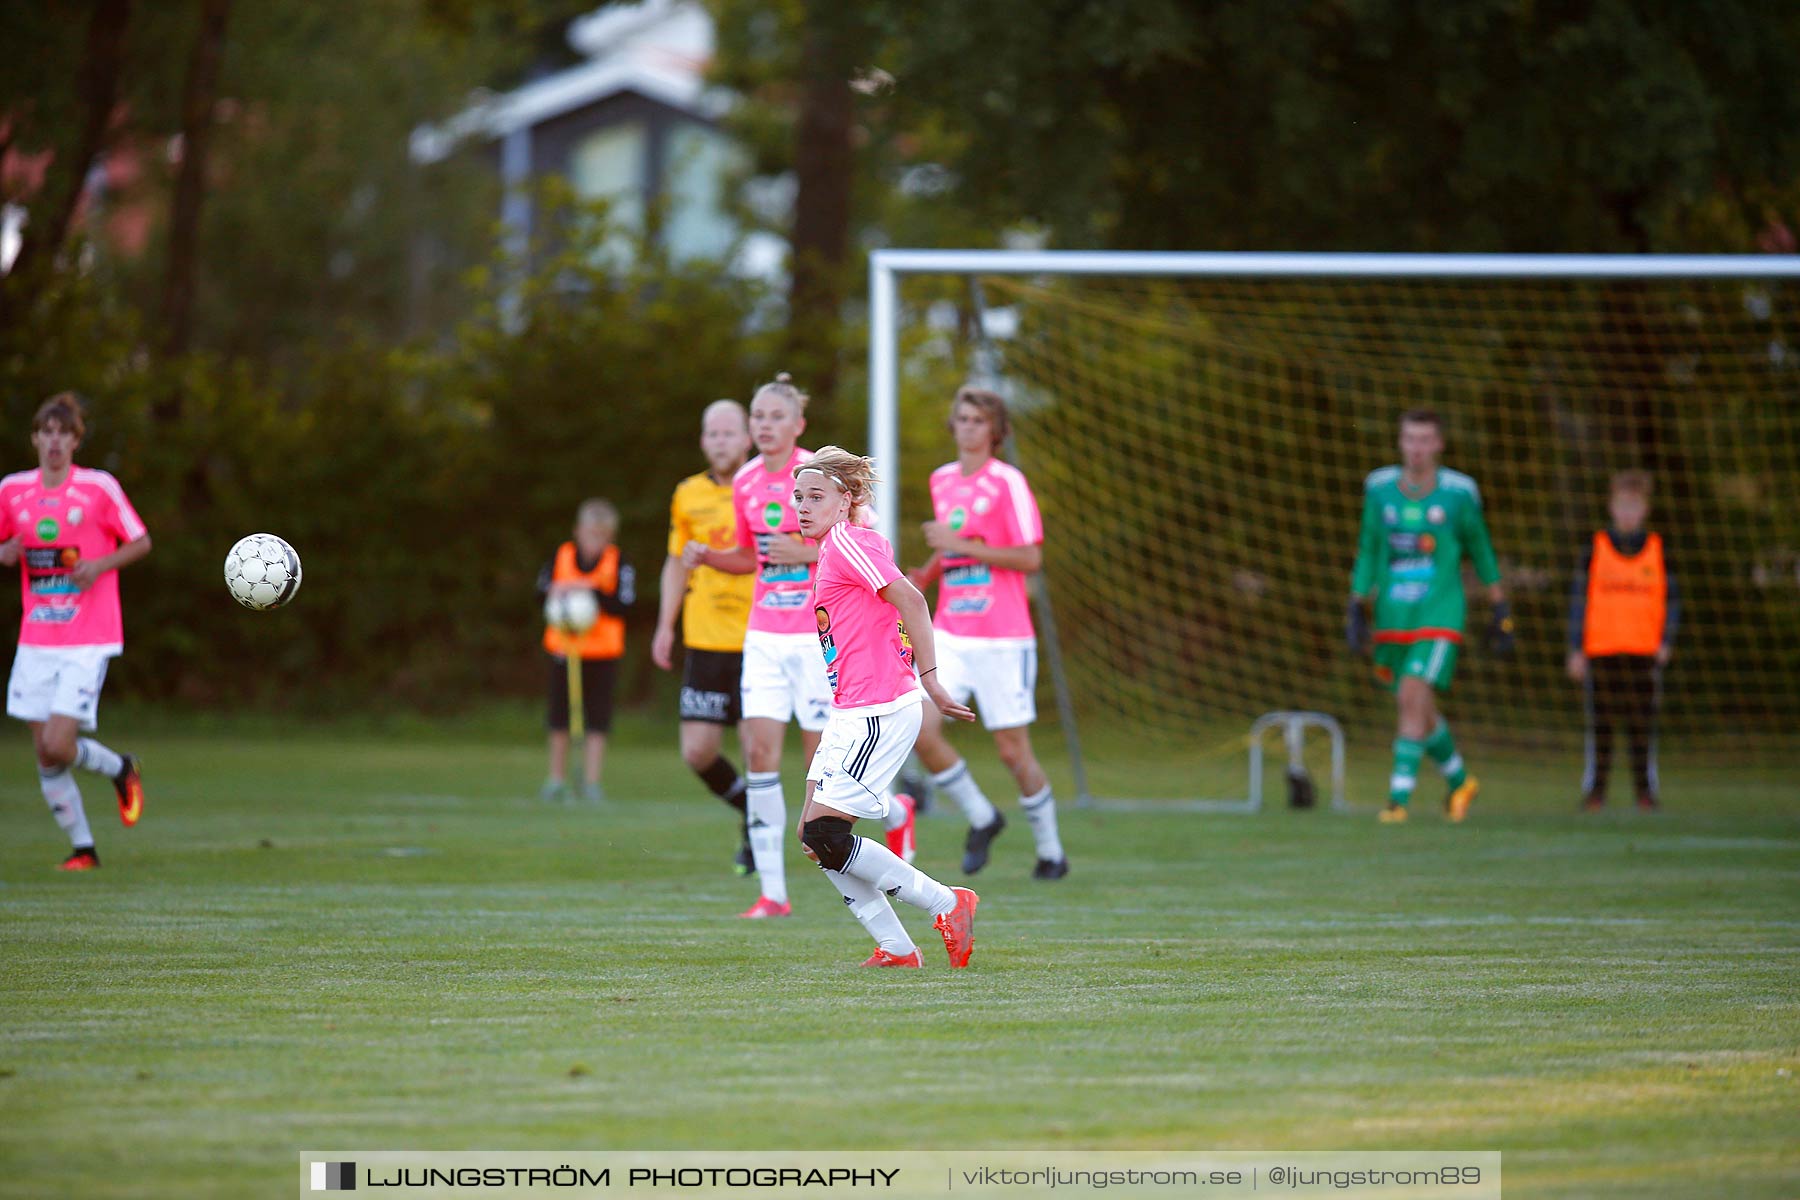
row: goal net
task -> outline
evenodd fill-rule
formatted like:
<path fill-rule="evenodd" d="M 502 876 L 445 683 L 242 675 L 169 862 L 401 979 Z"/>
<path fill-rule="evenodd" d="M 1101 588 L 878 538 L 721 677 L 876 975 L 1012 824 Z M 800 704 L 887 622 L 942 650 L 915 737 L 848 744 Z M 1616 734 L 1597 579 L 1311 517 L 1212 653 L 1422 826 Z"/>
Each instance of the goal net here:
<path fill-rule="evenodd" d="M 1016 410 L 1016 457 L 1032 481 L 1045 518 L 1045 581 L 1055 606 L 1063 669 L 1096 795 L 1242 794 L 1243 731 L 1268 710 L 1311 709 L 1335 715 L 1364 748 L 1391 738 L 1393 703 L 1343 645 L 1343 618 L 1366 474 L 1397 459 L 1397 415 L 1412 407 L 1435 408 L 1446 426 L 1445 464 L 1476 479 L 1518 625 L 1516 654 L 1497 659 L 1480 644 L 1488 609 L 1471 575 L 1469 633 L 1446 709 L 1465 743 L 1580 755 L 1583 694 L 1565 673 L 1571 581 L 1595 530 L 1605 526 L 1611 473 L 1637 467 L 1653 476 L 1651 527 L 1662 534 L 1681 603 L 1675 659 L 1665 674 L 1664 743 L 1790 760 L 1800 736 L 1800 278 L 1773 270 L 1773 260 L 1723 260 L 1768 275 L 1523 276 L 1517 259 L 1501 275 L 1153 275 L 981 272 L 907 274 L 884 310 L 895 331 L 893 445 L 901 465 L 895 524 L 902 546 L 916 551 L 928 469 L 952 456 L 943 421 L 953 387 L 971 374 L 990 374 Z M 1415 268 L 1430 259 L 1387 256 Z"/>

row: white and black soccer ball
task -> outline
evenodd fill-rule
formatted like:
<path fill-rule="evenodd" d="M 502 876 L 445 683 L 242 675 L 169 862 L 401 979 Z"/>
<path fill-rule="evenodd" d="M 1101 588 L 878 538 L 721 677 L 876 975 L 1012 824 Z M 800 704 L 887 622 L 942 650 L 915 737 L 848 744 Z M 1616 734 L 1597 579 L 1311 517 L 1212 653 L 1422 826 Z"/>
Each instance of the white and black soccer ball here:
<path fill-rule="evenodd" d="M 568 635 L 581 636 L 594 626 L 600 614 L 598 600 L 593 590 L 583 587 L 554 588 L 546 597 L 544 612 L 546 624 Z"/>
<path fill-rule="evenodd" d="M 224 562 L 224 578 L 231 595 L 244 607 L 259 611 L 281 607 L 293 598 L 302 581 L 301 563 L 293 547 L 280 537 L 264 532 L 244 537 L 231 547 Z"/>

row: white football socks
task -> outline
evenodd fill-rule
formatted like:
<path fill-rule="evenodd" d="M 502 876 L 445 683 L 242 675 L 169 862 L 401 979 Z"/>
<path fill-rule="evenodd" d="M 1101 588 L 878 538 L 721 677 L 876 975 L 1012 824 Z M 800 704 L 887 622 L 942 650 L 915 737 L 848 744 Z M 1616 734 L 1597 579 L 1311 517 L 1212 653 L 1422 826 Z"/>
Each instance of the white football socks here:
<path fill-rule="evenodd" d="M 970 773 L 966 761 L 959 759 L 954 765 L 942 772 L 932 776 L 932 784 L 953 798 L 973 828 L 985 828 L 993 823 L 997 815 L 995 807 L 984 795 Z"/>
<path fill-rule="evenodd" d="M 785 802 L 778 772 L 749 772 L 747 776 L 746 807 L 749 842 L 763 897 L 777 903 L 787 903 L 788 897 L 785 882 L 784 853 L 786 818 Z"/>
<path fill-rule="evenodd" d="M 77 755 L 74 765 L 84 770 L 96 773 L 111 779 L 122 771 L 124 766 L 122 756 L 100 743 L 90 738 L 80 738 L 77 743 Z"/>
<path fill-rule="evenodd" d="M 73 848 L 92 847 L 94 843 L 85 814 L 79 787 L 68 767 L 46 768 L 39 766 L 41 791 L 57 822 L 69 837 Z"/>
<path fill-rule="evenodd" d="M 916 952 L 917 948 L 906 932 L 885 894 L 866 881 L 840 872 L 825 870 L 825 874 L 839 890 L 852 914 L 883 950 L 897 957 L 905 957 Z"/>
<path fill-rule="evenodd" d="M 1059 839 L 1055 803 L 1051 786 L 1047 785 L 1034 796 L 1020 798 L 1021 807 L 1032 830 L 1036 844 L 1036 852 L 1039 859 L 1049 861 L 1061 861 L 1064 857 L 1064 851 Z"/>
<path fill-rule="evenodd" d="M 935 917 L 951 912 L 956 907 L 956 898 L 951 889 L 929 877 L 894 854 L 884 845 L 865 837 L 858 837 L 849 860 L 842 873 L 871 884 L 881 892 L 926 911 Z"/>
<path fill-rule="evenodd" d="M 881 794 L 888 804 L 887 814 L 884 820 L 885 828 L 891 830 L 902 828 L 906 824 L 909 814 L 908 809 L 897 801 L 890 791 L 885 791 Z"/>

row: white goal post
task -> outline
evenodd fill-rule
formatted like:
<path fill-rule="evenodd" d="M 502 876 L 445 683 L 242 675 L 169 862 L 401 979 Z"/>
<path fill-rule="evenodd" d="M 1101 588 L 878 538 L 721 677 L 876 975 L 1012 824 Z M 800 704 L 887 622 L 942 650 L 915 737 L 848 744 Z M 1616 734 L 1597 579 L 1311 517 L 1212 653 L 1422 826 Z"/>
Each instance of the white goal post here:
<path fill-rule="evenodd" d="M 1266 281 L 1336 281 L 1370 285 L 1390 281 L 1445 281 L 1446 287 L 1493 282 L 1666 280 L 1800 280 L 1800 255 L 1552 255 L 1252 252 L 1128 252 L 884 249 L 871 252 L 869 263 L 869 450 L 882 468 L 875 500 L 881 531 L 898 546 L 902 519 L 899 502 L 901 473 L 923 471 L 928 465 L 901 462 L 900 332 L 903 320 L 899 282 L 903 276 L 952 276 L 971 280 L 979 307 L 981 277 L 1024 276 L 1048 280 L 1069 276 Z M 1193 802 L 1190 808 L 1256 808 L 1259 795 L 1241 799 Z M 1077 742 L 1070 746 L 1083 803 L 1088 800 Z M 1049 664 L 1059 688 L 1065 685 L 1052 645 Z M 1261 706 L 1241 712 L 1246 726 L 1257 716 Z"/>

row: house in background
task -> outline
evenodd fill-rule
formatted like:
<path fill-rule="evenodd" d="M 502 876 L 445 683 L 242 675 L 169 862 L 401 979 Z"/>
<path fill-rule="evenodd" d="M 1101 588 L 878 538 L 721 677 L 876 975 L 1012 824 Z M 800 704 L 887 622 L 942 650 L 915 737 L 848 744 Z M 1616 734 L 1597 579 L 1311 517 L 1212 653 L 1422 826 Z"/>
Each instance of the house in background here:
<path fill-rule="evenodd" d="M 657 235 L 675 260 L 731 257 L 731 269 L 738 274 L 774 280 L 783 272 L 787 243 L 766 232 L 745 233 L 733 215 L 731 189 L 741 174 L 742 151 L 718 126 L 731 103 L 730 94 L 707 86 L 704 75 L 714 49 L 713 20 L 698 0 L 643 0 L 634 4 L 609 5 L 571 23 L 567 40 L 586 61 L 533 80 L 510 92 L 485 97 L 446 123 L 416 129 L 410 143 L 414 161 L 427 165 L 471 149 L 490 157 L 503 185 L 501 220 L 520 247 L 533 231 L 532 183 L 553 175 L 564 178 L 580 198 L 608 201 L 615 220 L 625 230 L 642 233 L 647 213 L 659 205 L 665 215 Z M 628 254 L 628 239 L 621 239 L 617 251 Z"/>

